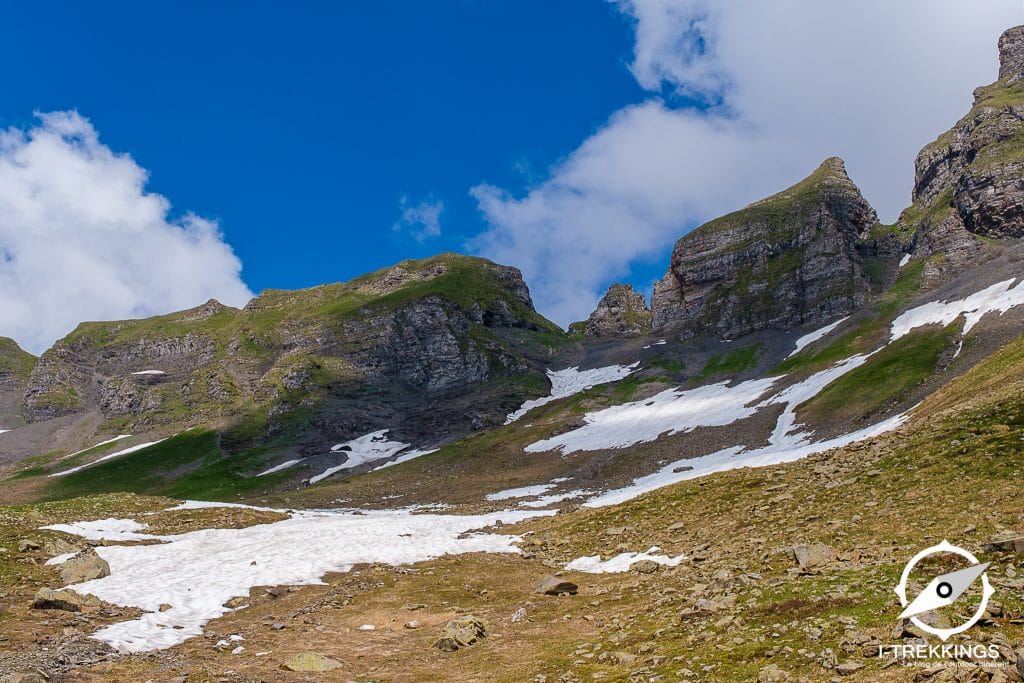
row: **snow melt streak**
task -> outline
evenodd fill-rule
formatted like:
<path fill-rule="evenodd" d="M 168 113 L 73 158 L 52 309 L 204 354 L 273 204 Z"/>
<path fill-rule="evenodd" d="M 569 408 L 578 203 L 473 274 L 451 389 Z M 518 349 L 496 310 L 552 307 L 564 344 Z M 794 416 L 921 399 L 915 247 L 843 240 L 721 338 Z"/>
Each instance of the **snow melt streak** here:
<path fill-rule="evenodd" d="M 495 524 L 499 520 L 510 523 L 549 512 L 517 511 L 471 516 L 413 514 L 409 511 L 373 511 L 362 514 L 340 511 L 300 511 L 283 521 L 240 529 L 208 529 L 175 536 L 158 537 L 165 543 L 140 546 L 102 546 L 95 549 L 111 568 L 111 576 L 71 586 L 76 592 L 92 594 L 111 603 L 147 610 L 140 618 L 106 626 L 93 636 L 123 652 L 139 652 L 170 647 L 201 634 L 205 623 L 232 610 L 223 606 L 231 597 L 245 597 L 254 586 L 318 584 L 325 573 L 347 571 L 356 563 L 408 564 L 445 555 L 472 552 L 516 553 L 516 536 L 468 532 Z M 142 525 L 132 520 L 103 520 L 50 527 L 91 538 L 119 531 L 122 538 L 139 538 Z M 172 605 L 168 611 L 158 611 L 162 603 Z"/>
<path fill-rule="evenodd" d="M 616 365 L 580 371 L 577 367 L 569 368 L 557 371 L 548 370 L 547 374 L 551 383 L 551 393 L 547 396 L 526 401 L 518 410 L 508 415 L 505 424 L 509 424 L 521 418 L 533 409 L 559 399 L 580 393 L 598 385 L 618 381 L 625 378 L 635 370 L 639 363 L 635 363 L 628 366 Z"/>

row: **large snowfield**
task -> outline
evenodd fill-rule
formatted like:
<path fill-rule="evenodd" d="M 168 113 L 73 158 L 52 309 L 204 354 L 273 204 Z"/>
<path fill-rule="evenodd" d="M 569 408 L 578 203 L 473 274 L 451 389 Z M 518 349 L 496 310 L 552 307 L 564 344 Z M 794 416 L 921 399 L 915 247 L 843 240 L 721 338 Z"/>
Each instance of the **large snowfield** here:
<path fill-rule="evenodd" d="M 517 553 L 516 536 L 474 531 L 502 522 L 513 523 L 534 516 L 555 514 L 551 511 L 510 511 L 471 516 L 416 514 L 411 510 L 373 511 L 332 510 L 293 511 L 287 520 L 240 529 L 209 529 L 173 536 L 146 535 L 144 525 L 134 520 L 104 520 L 46 527 L 96 540 L 161 540 L 157 545 L 98 546 L 95 551 L 110 564 L 111 576 L 71 586 L 79 593 L 88 593 L 118 605 L 137 607 L 148 612 L 139 618 L 109 625 L 93 636 L 123 652 L 139 652 L 169 647 L 201 634 L 206 622 L 233 610 L 223 606 L 232 597 L 246 597 L 254 586 L 319 584 L 327 572 L 348 572 L 357 563 L 407 564 L 453 554 L 472 552 Z M 164 612 L 158 611 L 163 604 L 172 606 Z"/>

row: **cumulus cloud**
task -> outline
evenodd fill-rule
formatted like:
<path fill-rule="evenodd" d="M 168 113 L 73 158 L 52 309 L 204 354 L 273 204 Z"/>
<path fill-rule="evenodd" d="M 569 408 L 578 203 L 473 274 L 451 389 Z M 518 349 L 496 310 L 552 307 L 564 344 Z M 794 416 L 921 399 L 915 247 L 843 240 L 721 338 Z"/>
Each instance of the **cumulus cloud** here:
<path fill-rule="evenodd" d="M 615 3 L 635 29 L 635 47 L 629 69 L 650 98 L 612 114 L 606 125 L 553 167 L 545 181 L 520 190 L 481 185 L 471 190 L 489 227 L 469 243 L 472 250 L 522 267 L 542 312 L 563 324 L 586 316 L 609 281 L 625 276 L 638 259 L 666 258 L 673 241 L 702 221 L 738 208 L 801 179 L 829 155 L 843 156 L 849 172 L 885 220 L 892 221 L 909 200 L 915 153 L 969 110 L 972 88 L 995 79 L 997 68 L 996 40 L 1003 29 L 1024 21 L 1024 9 L 1017 0 L 964 3 L 958 0 L 864 0 L 854 3 L 826 3 L 803 0 L 712 2 L 704 0 L 619 0 Z"/>
<path fill-rule="evenodd" d="M 40 113 L 38 125 L 27 130 L 12 128 L 0 132 L 0 335 L 13 337 L 25 348 L 37 354 L 84 320 L 108 320 L 148 316 L 192 307 L 214 297 L 229 305 L 242 305 L 253 295 L 240 278 L 241 264 L 213 221 L 191 214 L 171 219 L 169 200 L 145 189 L 148 174 L 128 155 L 115 153 L 101 142 L 92 124 L 76 112 Z"/>
<path fill-rule="evenodd" d="M 427 240 L 441 235 L 440 215 L 445 207 L 442 201 L 430 199 L 411 205 L 408 197 L 404 196 L 400 199 L 401 217 L 393 226 L 394 231 L 407 233 L 418 242 L 422 243 Z"/>

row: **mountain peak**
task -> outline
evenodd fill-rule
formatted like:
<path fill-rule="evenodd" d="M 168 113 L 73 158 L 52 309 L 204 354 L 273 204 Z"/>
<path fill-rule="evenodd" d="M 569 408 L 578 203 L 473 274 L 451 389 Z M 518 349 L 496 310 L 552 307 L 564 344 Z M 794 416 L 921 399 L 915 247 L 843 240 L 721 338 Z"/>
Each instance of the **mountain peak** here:
<path fill-rule="evenodd" d="M 1024 24 L 1009 29 L 1002 34 L 998 43 L 1000 63 L 999 80 L 1008 79 L 1012 83 L 1024 78 Z"/>

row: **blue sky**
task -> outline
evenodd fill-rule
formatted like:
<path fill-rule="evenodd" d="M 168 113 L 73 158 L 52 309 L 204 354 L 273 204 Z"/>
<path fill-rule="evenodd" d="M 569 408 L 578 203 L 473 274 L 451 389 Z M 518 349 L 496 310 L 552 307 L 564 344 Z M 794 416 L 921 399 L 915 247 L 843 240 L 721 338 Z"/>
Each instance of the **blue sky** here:
<path fill-rule="evenodd" d="M 0 333 L 39 353 L 83 320 L 141 317 L 194 306 L 212 297 L 237 306 L 264 288 L 297 288 L 346 279 L 402 260 L 454 249 L 521 267 L 540 311 L 562 325 L 586 317 L 609 283 L 627 280 L 646 293 L 665 270 L 673 243 L 694 226 L 799 181 L 828 156 L 838 155 L 886 222 L 908 204 L 915 153 L 969 109 L 973 87 L 995 80 L 998 34 L 1024 20 L 1020 0 L 867 0 L 823 3 L 816 0 L 412 0 L 368 3 L 290 2 L 62 2 L 11 4 L 0 27 L 0 56 L 6 66 L 0 97 Z"/>
<path fill-rule="evenodd" d="M 293 288 L 346 279 L 405 258 L 464 248 L 464 241 L 484 227 L 468 188 L 482 181 L 513 187 L 536 178 L 623 104 L 643 95 L 626 68 L 632 44 L 628 22 L 610 5 L 592 1 L 484 0 L 458 2 L 291 3 L 263 2 L 59 3 L 59 12 L 32 2 L 8 8 L 0 33 L 0 57 L 9 65 L 0 97 L 0 126 L 31 126 L 34 111 L 76 110 L 91 121 L 108 147 L 129 154 L 150 173 L 149 189 L 170 198 L 175 208 L 214 218 L 244 264 L 243 278 L 255 292 L 267 287 Z M 420 242 L 392 229 L 401 216 L 403 196 L 410 203 L 443 201 L 441 237 Z"/>

